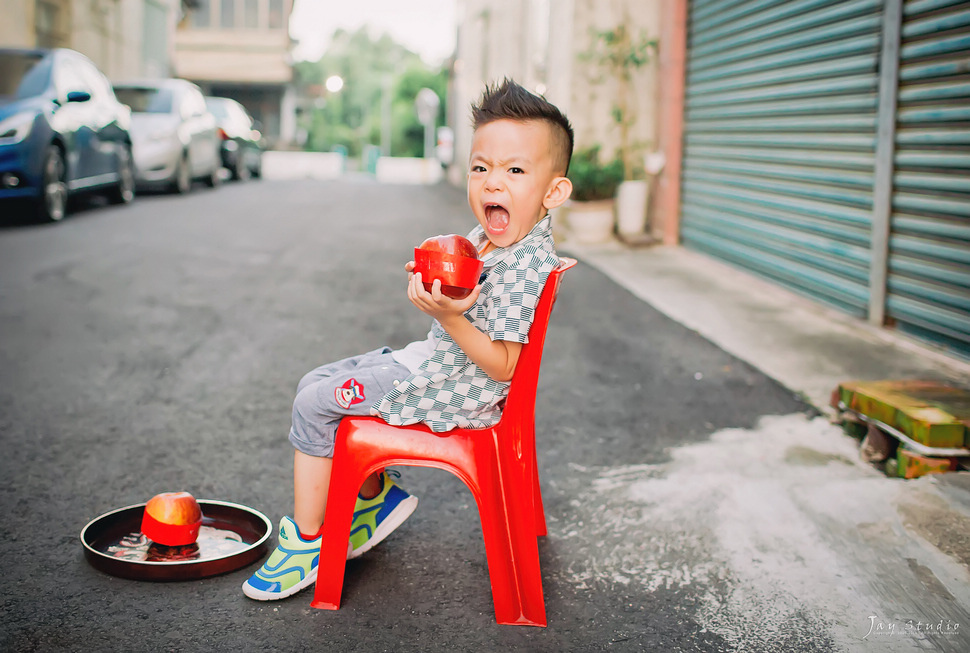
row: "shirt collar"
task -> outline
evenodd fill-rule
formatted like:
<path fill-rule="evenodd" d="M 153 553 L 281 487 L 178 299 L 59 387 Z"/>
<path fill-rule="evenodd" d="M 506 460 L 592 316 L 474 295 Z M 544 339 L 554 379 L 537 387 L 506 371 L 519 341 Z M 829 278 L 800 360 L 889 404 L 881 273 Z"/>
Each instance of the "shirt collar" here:
<path fill-rule="evenodd" d="M 495 248 L 486 254 L 481 259 L 486 267 L 492 267 L 512 251 L 523 245 L 534 244 L 538 245 L 551 236 L 551 216 L 547 213 L 530 231 L 525 237 L 507 247 L 501 248 Z M 479 249 L 487 239 L 483 228 L 479 224 L 469 235 L 469 238 Z"/>

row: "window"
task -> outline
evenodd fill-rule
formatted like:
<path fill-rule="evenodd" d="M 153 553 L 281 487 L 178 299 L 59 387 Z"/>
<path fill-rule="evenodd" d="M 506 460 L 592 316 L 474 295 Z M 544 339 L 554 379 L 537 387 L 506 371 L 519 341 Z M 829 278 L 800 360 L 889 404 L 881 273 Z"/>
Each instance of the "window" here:
<path fill-rule="evenodd" d="M 244 0 L 244 27 L 250 29 L 259 28 L 259 5 L 258 0 Z"/>
<path fill-rule="evenodd" d="M 283 16 L 284 12 L 283 3 L 284 0 L 269 0 L 269 16 L 268 27 L 271 29 L 278 29 L 283 27 Z"/>
<path fill-rule="evenodd" d="M 0 53 L 0 96 L 22 98 L 38 96 L 47 88 L 51 73 L 53 56 L 44 57 L 40 54 L 9 51 Z"/>
<path fill-rule="evenodd" d="M 173 94 L 169 89 L 146 87 L 116 87 L 115 93 L 119 102 L 128 105 L 134 113 L 172 113 Z"/>
<path fill-rule="evenodd" d="M 37 47 L 46 48 L 63 47 L 67 45 L 67 37 L 65 25 L 69 12 L 63 0 L 37 1 L 35 8 L 35 28 L 37 36 Z"/>
<path fill-rule="evenodd" d="M 206 28 L 210 27 L 211 23 L 211 13 L 210 0 L 197 0 L 197 5 L 195 9 L 190 10 L 191 23 L 193 27 Z"/>
<path fill-rule="evenodd" d="M 220 7 L 220 25 L 222 28 L 231 29 L 235 27 L 235 22 L 236 14 L 235 7 L 236 3 L 235 0 L 222 0 Z"/>

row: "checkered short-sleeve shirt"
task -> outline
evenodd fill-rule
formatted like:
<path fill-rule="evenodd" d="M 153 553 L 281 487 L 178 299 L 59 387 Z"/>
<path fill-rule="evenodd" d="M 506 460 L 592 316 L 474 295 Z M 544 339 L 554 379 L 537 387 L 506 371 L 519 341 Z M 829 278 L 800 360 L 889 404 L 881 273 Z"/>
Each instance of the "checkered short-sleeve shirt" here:
<path fill-rule="evenodd" d="M 456 428 L 485 428 L 496 424 L 501 416 L 500 402 L 507 396 L 509 383 L 495 381 L 470 360 L 435 319 L 431 333 L 440 339 L 432 356 L 421 364 L 420 368 L 378 401 L 372 409 L 391 425 L 404 425 L 425 422 L 433 431 L 441 432 Z M 484 280 L 478 300 L 465 314 L 466 318 L 492 339 L 526 343 L 538 300 L 548 275 L 559 263 L 551 232 L 551 219 L 548 215 L 536 225 L 525 238 L 507 248 L 495 249 L 484 256 Z M 467 236 L 478 247 L 487 239 L 482 228 L 478 226 Z"/>

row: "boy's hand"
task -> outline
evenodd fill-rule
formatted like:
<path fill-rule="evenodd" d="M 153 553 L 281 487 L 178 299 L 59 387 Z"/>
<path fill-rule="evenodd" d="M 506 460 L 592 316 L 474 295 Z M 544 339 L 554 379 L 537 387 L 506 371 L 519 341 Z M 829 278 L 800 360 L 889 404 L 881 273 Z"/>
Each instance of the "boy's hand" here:
<path fill-rule="evenodd" d="M 408 298 L 418 309 L 442 323 L 449 319 L 462 316 L 468 309 L 472 307 L 480 294 L 481 284 L 476 285 L 468 296 L 459 300 L 450 298 L 441 292 L 441 283 L 439 279 L 434 280 L 430 293 L 425 289 L 421 280 L 421 273 L 413 273 L 414 262 L 410 262 L 405 266 L 409 274 L 408 291 Z"/>
<path fill-rule="evenodd" d="M 502 340 L 492 341 L 489 335 L 479 329 L 464 317 L 464 313 L 473 306 L 481 291 L 481 284 L 477 285 L 467 297 L 459 300 L 450 298 L 442 294 L 440 280 L 435 280 L 429 293 L 423 286 L 420 273 L 413 273 L 414 265 L 413 261 L 406 264 L 405 268 L 409 275 L 408 286 L 408 298 L 420 310 L 437 320 L 469 358 L 494 380 L 507 383 L 512 378 L 522 346 L 520 343 Z"/>

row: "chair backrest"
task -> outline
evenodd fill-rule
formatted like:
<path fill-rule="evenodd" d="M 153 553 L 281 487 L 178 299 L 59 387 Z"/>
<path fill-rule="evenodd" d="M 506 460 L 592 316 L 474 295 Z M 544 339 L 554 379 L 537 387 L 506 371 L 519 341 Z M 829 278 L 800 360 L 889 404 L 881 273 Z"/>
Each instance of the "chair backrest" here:
<path fill-rule="evenodd" d="M 562 274 L 578 262 L 574 259 L 561 257 L 559 265 L 549 274 L 534 313 L 534 317 L 529 333 L 529 342 L 522 347 L 514 375 L 510 383 L 509 392 L 503 412 L 502 421 L 516 421 L 531 417 L 534 408 L 540 365 L 550 317 L 562 279 Z"/>

